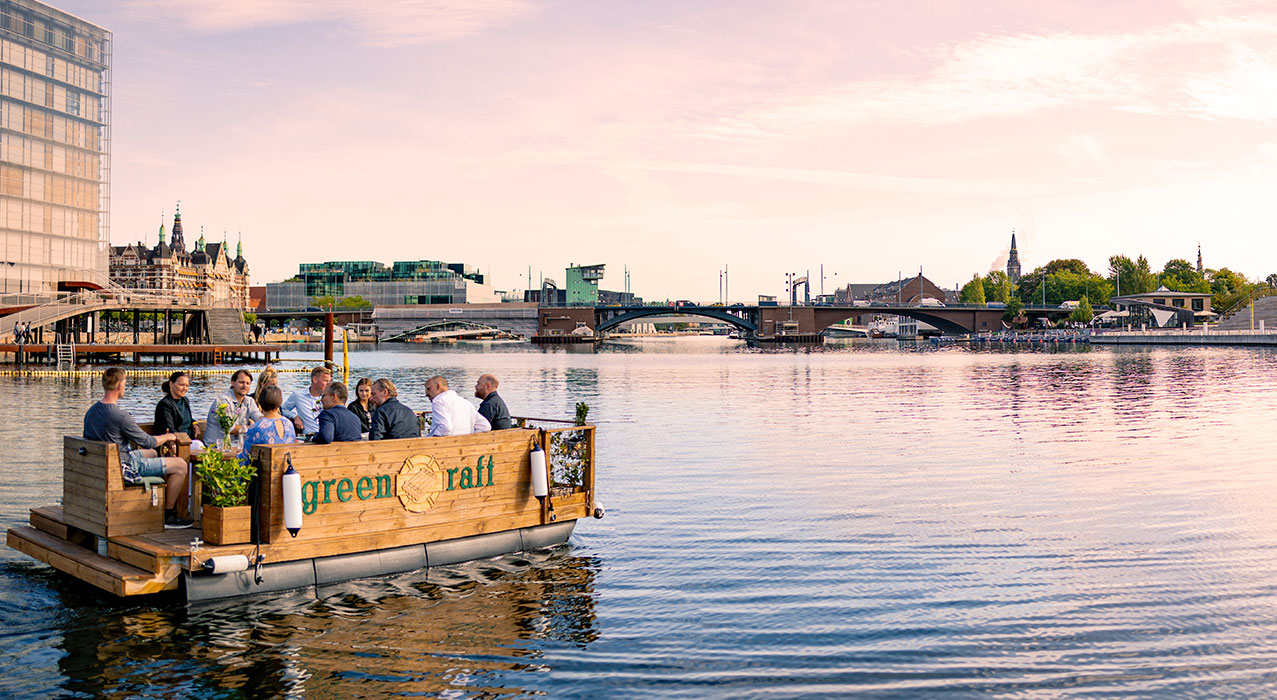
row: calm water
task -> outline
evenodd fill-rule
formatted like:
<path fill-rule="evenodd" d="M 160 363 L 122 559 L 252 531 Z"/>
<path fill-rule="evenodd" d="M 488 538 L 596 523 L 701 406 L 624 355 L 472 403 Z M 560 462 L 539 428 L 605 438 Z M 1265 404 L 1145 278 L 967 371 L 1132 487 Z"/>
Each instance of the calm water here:
<path fill-rule="evenodd" d="M 362 352 L 351 355 L 354 374 L 394 377 L 410 406 L 425 407 L 422 379 L 438 371 L 466 390 L 481 371 L 495 371 L 514 414 L 568 417 L 576 401 L 587 401 L 600 428 L 598 489 L 608 517 L 582 522 L 567 547 L 325 589 L 321 599 L 305 593 L 191 609 L 114 601 L 6 548 L 0 554 L 0 695 L 22 697 L 636 697 L 1007 696 L 1011 697 L 1268 696 L 1277 684 L 1277 430 L 1277 394 L 1271 390 L 1277 354 L 1259 350 L 895 351 L 895 345 L 854 343 L 823 351 L 746 352 L 720 338 L 691 338 L 614 344 L 597 353 L 531 350 L 523 346 L 434 352 Z M 75 432 L 97 389 L 89 379 L 2 379 L 0 518 L 5 526 L 24 523 L 28 509 L 60 498 L 59 435 Z M 136 415 L 150 416 L 159 382 L 142 378 L 124 399 Z M 195 380 L 191 402 L 202 412 L 226 377 Z M 304 375 L 285 375 L 285 386 L 301 386 Z"/>

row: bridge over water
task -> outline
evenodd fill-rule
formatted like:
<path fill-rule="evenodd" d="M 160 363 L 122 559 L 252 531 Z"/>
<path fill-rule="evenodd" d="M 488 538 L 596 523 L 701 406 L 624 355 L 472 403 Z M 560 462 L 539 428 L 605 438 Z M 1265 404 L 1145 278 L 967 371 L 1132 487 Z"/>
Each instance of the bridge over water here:
<path fill-rule="evenodd" d="M 538 335 L 558 335 L 571 333 L 584 326 L 596 333 L 604 333 L 627 322 L 658 316 L 694 316 L 730 324 L 752 338 L 772 339 L 790 335 L 815 335 L 844 320 L 881 315 L 905 316 L 930 324 L 945 333 L 962 334 L 1001 330 L 1005 308 L 992 308 L 982 305 L 932 305 L 875 303 L 868 305 L 820 306 L 759 306 L 755 305 L 707 306 L 687 305 L 564 307 L 541 307 L 538 311 Z M 1027 306 L 1024 312 L 1030 317 L 1062 318 L 1071 310 L 1055 307 Z"/>

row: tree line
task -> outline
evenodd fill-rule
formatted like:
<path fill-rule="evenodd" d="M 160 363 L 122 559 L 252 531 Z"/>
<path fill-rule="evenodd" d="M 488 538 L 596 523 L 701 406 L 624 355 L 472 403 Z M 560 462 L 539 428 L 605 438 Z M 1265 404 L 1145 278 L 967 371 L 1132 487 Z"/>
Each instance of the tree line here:
<path fill-rule="evenodd" d="M 1277 274 L 1269 274 L 1265 280 L 1251 280 L 1227 268 L 1207 269 L 1200 273 L 1186 260 L 1179 258 L 1168 260 L 1160 271 L 1154 272 L 1145 256 L 1141 255 L 1134 259 L 1124 255 L 1110 256 L 1107 275 L 1097 274 L 1079 259 L 1056 259 L 1023 275 L 1016 284 L 1003 271 L 994 271 L 983 276 L 976 274 L 959 292 L 960 303 L 979 304 L 994 302 L 1006 304 L 1011 317 L 1018 316 L 1023 306 L 1033 304 L 1057 306 L 1066 302 L 1078 302 L 1076 320 L 1089 321 L 1091 305 L 1108 306 L 1112 297 L 1146 293 L 1162 287 L 1175 291 L 1211 294 L 1213 309 L 1227 310 L 1259 289 L 1277 287 Z"/>

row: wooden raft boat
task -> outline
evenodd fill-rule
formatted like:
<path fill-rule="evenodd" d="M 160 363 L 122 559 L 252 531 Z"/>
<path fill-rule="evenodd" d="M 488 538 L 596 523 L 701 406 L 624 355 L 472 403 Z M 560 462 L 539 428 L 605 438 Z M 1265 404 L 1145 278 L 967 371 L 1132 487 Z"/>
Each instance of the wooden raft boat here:
<path fill-rule="evenodd" d="M 392 574 L 566 543 L 578 518 L 603 515 L 594 500 L 594 425 L 514 429 L 461 436 L 331 444 L 260 445 L 253 450 L 259 494 L 240 544 L 211 545 L 201 539 L 202 527 L 211 527 L 213 510 L 191 504 L 191 515 L 201 522 L 188 529 L 163 529 L 164 487 L 125 486 L 114 445 L 70 437 L 64 438 L 64 486 L 62 504 L 31 509 L 29 525 L 8 530 L 8 546 L 118 597 L 178 591 L 188 602 L 318 586 L 364 577 Z M 303 523 L 295 538 L 285 529 L 281 480 L 290 463 L 301 476 Z M 531 467 L 534 445 L 545 451 L 551 495 L 540 500 L 533 495 Z M 244 570 L 213 574 L 206 569 L 212 558 L 244 554 L 253 564 Z M 179 440 L 179 455 L 189 456 L 189 440 Z"/>

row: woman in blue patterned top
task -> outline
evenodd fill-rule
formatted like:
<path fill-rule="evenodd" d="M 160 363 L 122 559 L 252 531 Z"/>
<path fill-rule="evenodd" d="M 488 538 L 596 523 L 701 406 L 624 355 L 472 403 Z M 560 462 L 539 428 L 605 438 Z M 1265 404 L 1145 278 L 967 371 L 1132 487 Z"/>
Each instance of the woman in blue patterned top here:
<path fill-rule="evenodd" d="M 281 416 L 282 393 L 277 386 L 265 386 L 262 391 L 259 407 L 264 415 L 245 433 L 244 446 L 239 456 L 240 462 L 248 464 L 253 445 L 292 443 L 297 441 L 295 430 L 291 421 Z"/>

